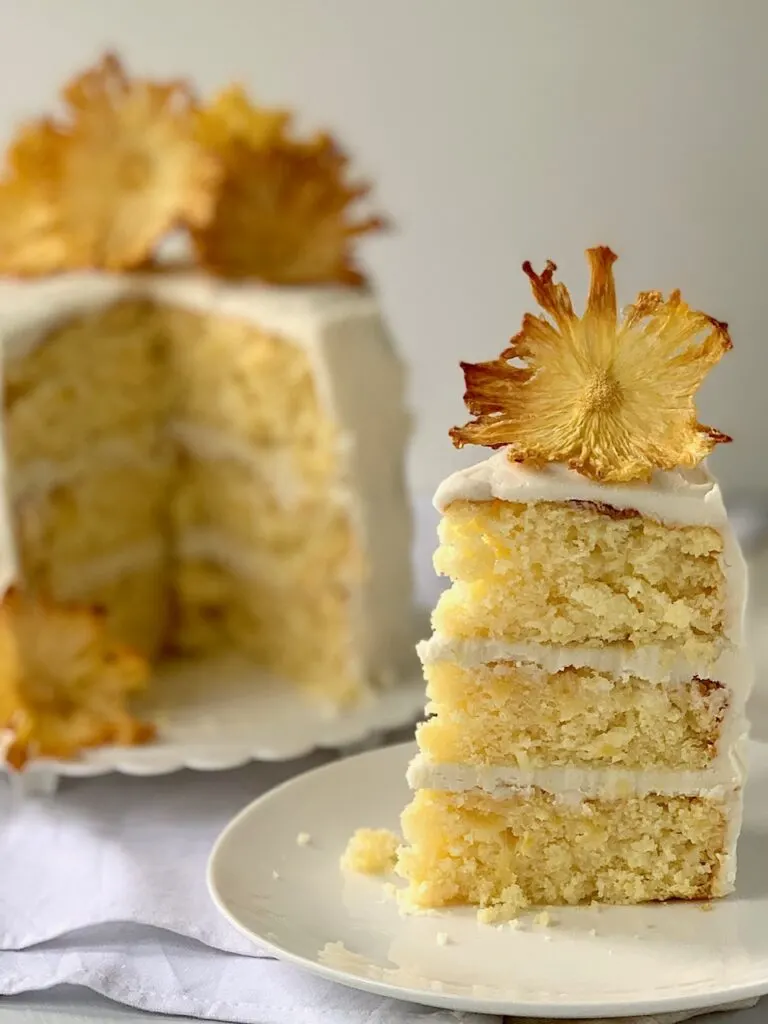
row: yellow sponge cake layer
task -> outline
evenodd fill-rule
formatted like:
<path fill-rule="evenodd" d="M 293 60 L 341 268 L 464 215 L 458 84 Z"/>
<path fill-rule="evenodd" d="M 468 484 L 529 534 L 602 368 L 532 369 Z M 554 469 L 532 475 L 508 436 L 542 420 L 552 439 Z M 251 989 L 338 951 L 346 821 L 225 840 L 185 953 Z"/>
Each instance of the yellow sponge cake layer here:
<path fill-rule="evenodd" d="M 354 537 L 348 508 L 329 499 L 327 488 L 309 485 L 295 468 L 292 448 L 285 446 L 279 449 L 264 449 L 262 466 L 256 468 L 230 458 L 206 459 L 183 457 L 170 511 L 174 533 L 183 547 L 183 538 L 196 532 L 213 528 L 232 542 L 244 545 L 256 557 L 276 557 L 302 560 L 305 551 L 325 548 L 329 560 L 337 562 L 339 571 L 352 569 L 346 560 L 354 555 Z M 279 475 L 273 477 L 267 470 L 279 467 Z"/>
<path fill-rule="evenodd" d="M 459 793 L 425 789 L 418 791 L 401 817 L 406 846 L 400 850 L 397 871 L 409 882 L 403 903 L 415 909 L 470 903 L 484 907 L 508 904 L 512 914 L 524 904 L 573 904 L 594 901 L 625 904 L 676 898 L 702 899 L 721 894 L 728 889 L 721 872 L 728 840 L 728 807 L 724 797 L 646 795 L 618 800 L 592 799 L 567 800 L 535 788 L 500 800 L 479 791 Z"/>
<path fill-rule="evenodd" d="M 15 524 L 20 556 L 27 584 L 42 585 L 54 565 L 59 573 L 74 573 L 85 563 L 141 543 L 149 537 L 160 537 L 164 534 L 172 472 L 170 463 L 148 461 L 143 464 L 128 466 L 112 465 L 95 468 L 81 477 L 57 484 L 41 495 L 20 496 L 15 503 Z"/>
<path fill-rule="evenodd" d="M 299 446 L 309 453 L 303 468 L 329 480 L 338 469 L 334 459 L 335 425 L 323 409 L 318 390 L 316 374 L 305 349 L 291 340 L 243 321 L 216 316 L 207 316 L 181 309 L 172 309 L 165 312 L 165 323 L 171 340 L 170 353 L 174 394 L 174 418 L 183 423 L 190 422 L 222 431 L 225 435 L 233 433 L 254 446 L 288 444 Z"/>
<path fill-rule="evenodd" d="M 197 654 L 237 648 L 282 678 L 297 681 L 307 689 L 332 700 L 345 702 L 359 693 L 360 677 L 355 671 L 356 628 L 355 613 L 348 588 L 328 581 L 319 564 L 305 566 L 300 575 L 264 574 L 252 578 L 224 569 L 212 559 L 186 557 L 176 568 L 174 586 L 175 600 L 174 623 L 169 642 L 178 653 Z"/>
<path fill-rule="evenodd" d="M 428 710 L 433 716 L 417 728 L 419 747 L 434 762 L 481 765 L 516 765 L 523 768 L 560 766 L 686 769 L 706 769 L 717 755 L 723 720 L 729 703 L 728 690 L 718 682 L 697 679 L 673 685 L 630 676 L 619 678 L 587 668 L 567 668 L 551 674 L 534 665 L 503 662 L 468 668 L 449 662 L 426 664 Z"/>
<path fill-rule="evenodd" d="M 434 629 L 448 636 L 524 640 L 553 644 L 579 644 L 596 647 L 618 642 L 635 645 L 673 643 L 691 657 L 707 654 L 722 636 L 724 621 L 724 579 L 720 561 L 724 543 L 718 531 L 707 526 L 671 527 L 629 510 L 618 510 L 583 502 L 527 504 L 495 500 L 485 501 L 454 501 L 445 511 L 440 528 L 441 545 L 434 559 L 437 570 L 453 579 L 453 585 L 441 597 L 433 616 Z"/>
<path fill-rule="evenodd" d="M 5 440 L 11 467 L 19 467 L 30 461 L 42 459 L 69 459 L 111 435 L 155 425 L 159 429 L 168 409 L 169 385 L 163 316 L 151 302 L 125 301 L 81 315 L 49 331 L 43 344 L 36 345 L 20 359 L 5 359 Z"/>
<path fill-rule="evenodd" d="M 170 620 L 169 596 L 167 588 L 168 570 L 159 550 L 148 545 L 143 548 L 129 549 L 118 559 L 86 564 L 75 574 L 57 574 L 41 592 L 63 603 L 73 602 L 101 609 L 109 635 L 126 644 L 149 659 L 158 657 L 166 643 Z"/>

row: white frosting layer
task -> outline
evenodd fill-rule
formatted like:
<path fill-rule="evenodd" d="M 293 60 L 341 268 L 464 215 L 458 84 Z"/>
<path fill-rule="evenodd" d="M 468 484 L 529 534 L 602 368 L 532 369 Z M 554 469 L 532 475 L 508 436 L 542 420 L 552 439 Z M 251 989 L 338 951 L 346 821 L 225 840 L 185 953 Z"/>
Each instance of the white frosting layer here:
<path fill-rule="evenodd" d="M 616 644 L 599 647 L 551 645 L 531 642 L 509 643 L 501 640 L 452 638 L 436 633 L 416 647 L 423 666 L 448 661 L 469 668 L 500 661 L 535 664 L 551 675 L 565 668 L 589 668 L 620 679 L 632 676 L 672 684 L 688 682 L 695 676 L 723 683 L 738 697 L 746 699 L 753 683 L 753 668 L 751 660 L 743 648 L 728 648 L 708 665 L 692 663 L 673 645 L 667 646 L 649 645 L 638 647 Z"/>
<path fill-rule="evenodd" d="M 581 501 L 600 503 L 619 509 L 633 509 L 642 515 L 670 526 L 707 526 L 716 529 L 723 538 L 722 568 L 726 581 L 724 633 L 732 645 L 743 643 L 747 592 L 747 570 L 745 561 L 728 519 L 720 488 L 704 464 L 691 470 L 655 471 L 649 483 L 604 484 L 593 481 L 562 464 L 552 463 L 536 469 L 510 461 L 504 447 L 482 462 L 452 474 L 439 486 L 434 499 L 435 507 L 443 513 L 452 502 L 459 500 L 484 501 L 496 499 L 521 503 Z"/>
<path fill-rule="evenodd" d="M 114 435 L 93 443 L 88 449 L 69 459 L 61 461 L 38 459 L 14 469 L 9 481 L 9 495 L 12 500 L 22 499 L 28 501 L 43 497 L 53 489 L 67 483 L 92 470 L 96 466 L 132 466 L 150 470 L 154 467 L 161 468 L 157 460 L 148 461 L 145 454 L 145 448 L 136 444 L 135 436 L 120 436 Z M 165 454 L 170 455 L 170 448 Z"/>
<path fill-rule="evenodd" d="M 162 273 L 145 275 L 77 272 L 40 280 L 0 280 L 0 342 L 4 362 L 20 358 L 44 340 L 49 331 L 67 320 L 125 299 L 142 299 L 210 315 L 243 320 L 304 348 L 313 367 L 318 395 L 339 428 L 339 474 L 336 499 L 344 501 L 356 523 L 370 569 L 359 603 L 359 655 L 377 674 L 405 657 L 412 640 L 410 557 L 410 522 L 403 475 L 404 449 L 411 425 L 403 407 L 404 373 L 385 329 L 374 294 L 351 288 L 279 288 L 250 283 L 230 283 L 199 274 Z M 223 457 L 247 458 L 226 441 L 186 424 L 176 425 L 182 444 L 206 458 L 215 457 L 217 447 Z M 0 583 L 6 584 L 16 576 L 16 558 L 7 510 L 0 518 Z M 14 472 L 14 486 L 38 489 L 55 478 L 56 467 L 36 465 L 20 484 Z M 0 483 L 4 494 L 8 474 L 4 454 L 0 464 Z M 295 493 L 291 480 L 283 479 L 285 500 L 290 503 Z"/>
<path fill-rule="evenodd" d="M 122 550 L 100 558 L 94 559 L 79 567 L 77 571 L 57 579 L 55 586 L 57 597 L 64 600 L 78 598 L 92 587 L 113 581 L 134 572 L 138 569 L 145 569 L 161 561 L 165 554 L 163 544 L 158 540 L 152 540 L 127 547 Z"/>
<path fill-rule="evenodd" d="M 721 797 L 728 791 L 741 786 L 744 779 L 744 766 L 740 751 L 742 746 L 741 742 L 733 744 L 729 752 L 711 768 L 704 771 L 630 770 L 617 767 L 605 768 L 552 767 L 527 769 L 509 766 L 483 766 L 436 763 L 423 754 L 418 754 L 408 767 L 407 780 L 412 789 L 426 788 L 459 792 L 481 790 L 498 799 L 535 787 L 570 801 L 593 797 L 618 798 L 647 795 L 653 793 L 661 795 L 688 795 Z"/>
<path fill-rule="evenodd" d="M 512 502 L 527 502 L 580 500 L 602 503 L 621 509 L 634 509 L 643 515 L 673 525 L 707 525 L 719 528 L 727 522 L 727 515 L 719 486 L 704 465 L 691 470 L 655 471 L 649 483 L 604 484 L 594 481 L 559 463 L 551 463 L 537 469 L 510 461 L 507 448 L 497 451 L 486 460 L 452 474 L 438 488 L 434 500 L 437 510 L 444 511 L 455 500 L 485 501 L 495 498 Z"/>

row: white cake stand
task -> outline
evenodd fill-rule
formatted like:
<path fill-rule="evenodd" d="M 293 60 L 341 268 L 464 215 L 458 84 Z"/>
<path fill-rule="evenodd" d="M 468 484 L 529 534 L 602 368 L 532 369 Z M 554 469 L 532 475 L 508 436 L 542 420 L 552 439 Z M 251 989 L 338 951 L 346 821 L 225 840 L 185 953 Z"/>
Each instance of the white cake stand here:
<path fill-rule="evenodd" d="M 412 667 L 389 687 L 376 691 L 353 707 L 341 711 L 313 700 L 292 685 L 288 685 L 243 662 L 230 658 L 161 665 L 153 678 L 152 693 L 137 709 L 139 715 L 157 725 L 157 739 L 147 745 L 131 747 L 106 746 L 90 750 L 73 760 L 41 759 L 28 763 L 23 772 L 10 774 L 11 784 L 20 795 L 54 792 L 60 777 L 84 777 L 116 772 L 134 775 L 159 775 L 185 768 L 207 771 L 230 769 L 254 760 L 286 760 L 303 756 L 316 749 L 328 749 L 347 754 L 377 745 L 383 734 L 416 721 L 424 708 L 424 683 L 414 654 Z"/>

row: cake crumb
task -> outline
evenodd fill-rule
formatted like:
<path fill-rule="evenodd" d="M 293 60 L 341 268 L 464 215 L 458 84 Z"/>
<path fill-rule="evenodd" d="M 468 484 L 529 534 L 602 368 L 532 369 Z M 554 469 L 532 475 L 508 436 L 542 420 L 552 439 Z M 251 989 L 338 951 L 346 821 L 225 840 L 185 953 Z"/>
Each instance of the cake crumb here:
<path fill-rule="evenodd" d="M 369 875 L 378 875 L 385 874 L 394 868 L 401 840 L 399 836 L 387 829 L 360 828 L 356 830 L 350 839 L 340 861 L 342 868 Z"/>
<path fill-rule="evenodd" d="M 534 917 L 534 925 L 544 928 L 546 928 L 550 926 L 552 922 L 551 916 L 547 910 L 543 910 Z"/>
<path fill-rule="evenodd" d="M 438 932 L 436 936 L 436 941 L 438 946 L 444 947 L 448 945 L 450 940 L 448 934 L 445 932 Z"/>
<path fill-rule="evenodd" d="M 309 845 L 311 841 L 311 837 L 309 833 L 303 831 L 298 833 L 296 840 L 297 845 L 303 847 Z"/>
<path fill-rule="evenodd" d="M 519 918 L 514 918 L 508 921 L 508 925 L 510 929 L 514 930 L 519 928 L 520 922 Z"/>
<path fill-rule="evenodd" d="M 273 880 L 277 880 L 280 879 L 280 875 L 278 871 L 277 870 L 273 870 L 272 872 L 272 876 Z"/>
<path fill-rule="evenodd" d="M 549 934 L 545 934 L 543 937 L 543 941 L 548 942 L 550 942 L 552 938 L 553 937 Z"/>
<path fill-rule="evenodd" d="M 391 882 L 385 882 L 382 887 L 383 898 L 382 902 L 390 902 L 396 900 L 397 894 L 397 888 L 395 884 Z"/>
<path fill-rule="evenodd" d="M 477 913 L 477 919 L 482 923 L 489 924 L 506 923 L 517 917 L 528 905 L 528 901 L 519 885 L 512 883 L 505 888 L 494 902 L 487 906 L 480 908 Z"/>
<path fill-rule="evenodd" d="M 596 937 L 597 935 L 597 931 L 595 928 L 591 928 L 588 934 L 592 937 Z"/>

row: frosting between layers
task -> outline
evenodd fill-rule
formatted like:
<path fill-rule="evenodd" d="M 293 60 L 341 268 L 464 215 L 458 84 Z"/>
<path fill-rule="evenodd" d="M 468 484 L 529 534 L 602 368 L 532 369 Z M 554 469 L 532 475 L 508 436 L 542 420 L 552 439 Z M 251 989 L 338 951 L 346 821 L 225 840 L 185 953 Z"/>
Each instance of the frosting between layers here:
<path fill-rule="evenodd" d="M 551 675 L 565 668 L 587 668 L 619 678 L 631 676 L 671 684 L 690 682 L 694 676 L 719 682 L 741 697 L 746 698 L 752 686 L 753 671 L 752 662 L 743 648 L 727 648 L 708 664 L 689 661 L 676 646 L 645 645 L 641 647 L 619 644 L 608 644 L 601 647 L 551 645 L 534 642 L 508 642 L 500 640 L 452 638 L 436 632 L 430 638 L 416 645 L 423 666 L 448 661 L 466 669 L 501 661 L 535 664 Z"/>
<path fill-rule="evenodd" d="M 159 451 L 158 458 L 148 459 L 141 444 L 136 444 L 136 435 L 114 435 L 94 442 L 81 454 L 65 460 L 36 459 L 18 467 L 14 466 L 9 475 L 8 494 L 14 500 L 29 500 L 42 497 L 52 490 L 98 468 L 102 469 L 115 466 L 132 466 L 150 470 L 163 468 Z M 161 454 L 169 458 L 171 453 L 169 448 Z M 140 439 L 143 444 L 147 443 L 147 436 Z"/>
<path fill-rule="evenodd" d="M 215 563 L 233 574 L 244 579 L 256 580 L 286 576 L 286 566 L 283 557 L 252 552 L 246 545 L 230 539 L 224 532 L 203 527 L 183 531 L 177 539 L 176 554 L 182 558 L 199 559 Z M 336 575 L 328 578 L 333 582 L 350 588 L 358 584 L 357 579 Z"/>
<path fill-rule="evenodd" d="M 704 463 L 691 470 L 654 471 L 650 482 L 636 481 L 624 484 L 606 484 L 595 482 L 560 463 L 550 463 L 538 468 L 510 461 L 507 448 L 502 448 L 485 460 L 452 474 L 438 488 L 434 498 L 434 506 L 442 513 L 456 500 L 487 501 L 496 499 L 521 503 L 585 501 L 606 505 L 619 509 L 632 509 L 667 526 L 707 526 L 715 529 L 722 535 L 723 547 L 720 563 L 726 582 L 724 617 L 724 634 L 734 646 L 743 642 L 747 591 L 747 566 L 730 524 L 720 488 Z"/>
<path fill-rule="evenodd" d="M 126 547 L 119 551 L 88 561 L 69 574 L 63 574 L 56 588 L 60 598 L 75 598 L 92 587 L 111 582 L 138 570 L 144 570 L 162 561 L 165 555 L 164 544 L 159 540 L 150 540 Z"/>
<path fill-rule="evenodd" d="M 663 770 L 659 769 L 635 770 L 616 768 L 547 767 L 526 769 L 510 766 L 480 766 L 434 762 L 421 752 L 410 763 L 407 774 L 408 785 L 414 790 L 423 788 L 460 792 L 480 790 L 499 800 L 534 787 L 553 794 L 565 801 L 575 801 L 589 797 L 623 798 L 653 794 L 722 797 L 729 791 L 741 787 L 745 774 L 740 741 L 732 746 L 725 757 L 721 758 L 709 769 L 700 771 Z"/>

